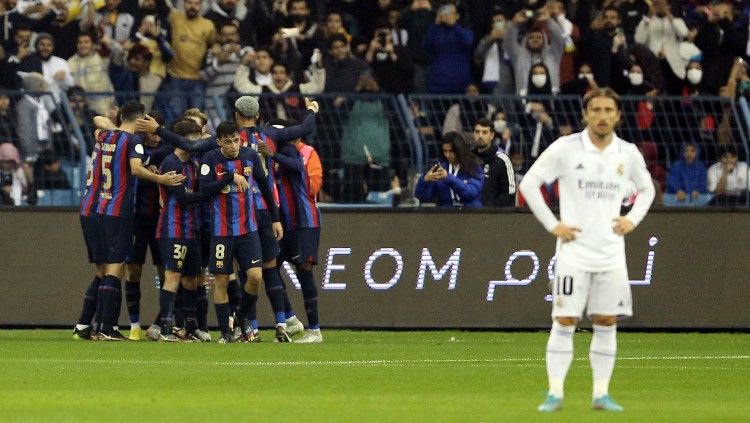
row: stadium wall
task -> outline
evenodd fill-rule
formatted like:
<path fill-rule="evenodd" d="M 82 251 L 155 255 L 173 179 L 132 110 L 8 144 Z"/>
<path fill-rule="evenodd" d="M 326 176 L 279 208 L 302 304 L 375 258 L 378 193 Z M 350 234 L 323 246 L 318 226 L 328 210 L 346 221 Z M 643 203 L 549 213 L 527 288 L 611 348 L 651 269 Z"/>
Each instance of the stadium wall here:
<path fill-rule="evenodd" d="M 400 328 L 496 328 L 503 329 L 540 328 L 549 327 L 548 276 L 555 243 L 530 214 L 518 212 L 476 212 L 328 210 L 324 212 L 319 261 L 316 271 L 320 297 L 321 320 L 325 327 Z M 634 317 L 621 323 L 622 327 L 650 329 L 668 328 L 697 329 L 750 329 L 750 253 L 750 212 L 652 212 L 627 240 L 628 265 L 634 298 Z M 0 326 L 73 325 L 80 309 L 82 294 L 93 273 L 87 262 L 76 211 L 69 209 L 45 209 L 27 210 L 7 209 L 0 212 L 1 265 Z M 152 266 L 145 266 L 143 280 L 142 321 L 148 323 L 156 313 L 158 303 Z M 260 302 L 261 322 L 268 324 L 273 320 L 265 297 Z M 291 292 L 296 311 L 303 312 L 301 292 Z M 128 314 L 123 310 L 121 321 L 125 323 Z"/>

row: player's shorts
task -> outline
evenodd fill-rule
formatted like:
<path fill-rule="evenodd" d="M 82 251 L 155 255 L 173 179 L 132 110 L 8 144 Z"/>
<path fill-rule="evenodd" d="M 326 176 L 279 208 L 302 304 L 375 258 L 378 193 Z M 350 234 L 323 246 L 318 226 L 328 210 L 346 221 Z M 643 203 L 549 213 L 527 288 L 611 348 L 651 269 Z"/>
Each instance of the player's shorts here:
<path fill-rule="evenodd" d="M 80 222 L 85 243 L 87 250 L 89 262 L 95 264 L 106 262 L 106 258 L 104 255 L 104 250 L 105 248 L 102 242 L 102 238 L 98 236 L 96 219 L 95 215 L 90 216 L 80 216 Z"/>
<path fill-rule="evenodd" d="M 209 264 L 210 260 L 210 256 L 211 244 L 212 235 L 210 230 L 202 230 L 199 232 L 200 258 L 200 263 L 202 268 L 207 268 Z"/>
<path fill-rule="evenodd" d="M 200 274 L 200 250 L 198 239 L 166 238 L 161 238 L 158 240 L 160 247 L 161 253 L 166 271 L 167 270 L 178 272 L 185 276 L 196 276 Z"/>
<path fill-rule="evenodd" d="M 151 253 L 152 263 L 157 266 L 162 266 L 162 261 L 160 251 L 160 244 L 156 237 L 156 231 L 158 224 L 158 215 L 151 216 L 149 215 L 136 215 L 134 223 L 134 238 L 133 255 L 127 259 L 127 263 L 144 264 L 146 256 L 146 248 L 150 249 Z"/>
<path fill-rule="evenodd" d="M 301 264 L 307 262 L 313 264 L 317 264 L 318 260 L 318 251 L 320 235 L 320 227 L 316 228 L 300 228 L 294 229 L 285 234 L 280 243 L 281 248 L 280 259 L 293 264 Z"/>
<path fill-rule="evenodd" d="M 625 264 L 618 268 L 602 272 L 587 272 L 558 259 L 555 268 L 555 279 L 552 284 L 552 300 L 553 304 L 552 317 L 581 317 L 585 308 L 588 316 L 596 315 L 613 316 L 632 316 L 632 298 L 627 271 Z"/>
<path fill-rule="evenodd" d="M 209 271 L 216 274 L 230 274 L 234 272 L 234 260 L 236 259 L 239 266 L 239 271 L 243 273 L 248 269 L 252 267 L 261 267 L 262 263 L 262 255 L 258 232 L 254 231 L 242 236 L 227 237 L 213 236 L 211 242 L 209 267 Z"/>
<path fill-rule="evenodd" d="M 258 227 L 258 233 L 261 246 L 263 263 L 276 259 L 279 255 L 280 249 L 279 243 L 274 234 L 272 226 L 273 221 L 270 212 L 265 209 L 255 209 L 256 218 Z"/>
<path fill-rule="evenodd" d="M 107 264 L 125 263 L 127 258 L 132 255 L 134 231 L 134 221 L 132 216 L 123 217 L 119 216 L 112 216 L 97 214 L 97 234 L 100 238 L 104 247 L 104 253 L 103 258 Z"/>

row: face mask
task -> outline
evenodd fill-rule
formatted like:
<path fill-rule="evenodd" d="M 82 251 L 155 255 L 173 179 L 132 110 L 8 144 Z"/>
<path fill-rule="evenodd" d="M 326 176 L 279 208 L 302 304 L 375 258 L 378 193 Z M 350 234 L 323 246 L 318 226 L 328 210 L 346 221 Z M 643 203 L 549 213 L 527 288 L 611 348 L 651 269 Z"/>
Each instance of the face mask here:
<path fill-rule="evenodd" d="M 593 79 L 593 74 L 591 73 L 579 73 L 578 78 L 581 79 L 585 79 L 589 80 Z"/>
<path fill-rule="evenodd" d="M 293 21 L 297 24 L 303 23 L 306 19 L 306 16 L 302 15 L 291 15 Z"/>
<path fill-rule="evenodd" d="M 495 132 L 499 134 L 505 130 L 507 126 L 507 122 L 505 120 L 499 119 L 494 121 L 494 125 Z"/>
<path fill-rule="evenodd" d="M 701 82 L 702 76 L 702 71 L 703 70 L 694 68 L 687 71 L 687 78 L 690 83 L 694 85 L 696 85 Z"/>
<path fill-rule="evenodd" d="M 536 88 L 541 88 L 546 84 L 547 80 L 547 76 L 543 74 L 534 74 L 536 75 L 532 75 L 531 80 L 534 86 L 538 87 Z"/>
<path fill-rule="evenodd" d="M 631 73 L 627 75 L 632 85 L 637 86 L 641 85 L 643 82 L 643 74 L 639 73 Z"/>

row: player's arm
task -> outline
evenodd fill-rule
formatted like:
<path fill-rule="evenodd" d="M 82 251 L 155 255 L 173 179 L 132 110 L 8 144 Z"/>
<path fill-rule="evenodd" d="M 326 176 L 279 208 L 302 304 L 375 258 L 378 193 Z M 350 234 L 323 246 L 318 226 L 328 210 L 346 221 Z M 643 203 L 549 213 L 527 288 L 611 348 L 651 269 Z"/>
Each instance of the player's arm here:
<path fill-rule="evenodd" d="M 253 158 L 253 177 L 265 201 L 272 218 L 272 229 L 277 240 L 281 240 L 283 236 L 283 230 L 279 216 L 279 209 L 271 187 L 268 185 L 265 173 L 262 168 L 260 155 L 254 153 Z"/>
<path fill-rule="evenodd" d="M 287 171 L 291 171 L 295 173 L 301 173 L 305 171 L 305 167 L 297 149 L 294 145 L 287 143 L 281 146 L 278 150 L 271 158 Z"/>
<path fill-rule="evenodd" d="M 317 102 L 305 99 L 308 112 L 301 124 L 284 128 L 280 128 L 270 125 L 264 128 L 265 133 L 279 144 L 286 142 L 295 140 L 299 138 L 304 138 L 312 134 L 315 130 L 315 114 L 320 110 Z"/>
<path fill-rule="evenodd" d="M 182 204 L 191 204 L 206 201 L 218 194 L 221 189 L 233 180 L 233 173 L 228 173 L 212 184 L 208 182 L 208 187 L 197 192 L 188 192 L 183 183 L 177 186 L 164 186 L 169 195 L 174 196 L 177 201 Z M 172 163 L 164 163 L 160 169 L 160 173 L 165 174 L 172 172 L 177 172 L 182 173 L 182 170 L 178 168 Z"/>
<path fill-rule="evenodd" d="M 137 130 L 141 132 L 158 135 L 168 144 L 180 149 L 193 153 L 197 153 L 206 152 L 218 148 L 218 144 L 214 136 L 198 141 L 193 141 L 173 133 L 160 125 L 150 116 L 147 115 L 137 120 L 136 125 Z"/>
<path fill-rule="evenodd" d="M 108 117 L 96 115 L 93 119 L 94 124 L 97 129 L 106 130 L 113 130 L 117 129 L 115 123 Z"/>
<path fill-rule="evenodd" d="M 614 231 L 620 235 L 624 235 L 630 232 L 642 221 L 649 209 L 655 197 L 655 190 L 651 176 L 646 166 L 645 161 L 642 155 L 634 149 L 631 159 L 631 179 L 634 183 L 638 193 L 632 208 L 626 216 L 615 218 Z"/>
<path fill-rule="evenodd" d="M 178 186 L 182 184 L 185 179 L 184 175 L 175 173 L 174 170 L 165 174 L 156 174 L 143 166 L 143 162 L 141 158 L 130 158 L 129 162 L 132 174 L 140 179 L 156 183 L 167 186 Z"/>

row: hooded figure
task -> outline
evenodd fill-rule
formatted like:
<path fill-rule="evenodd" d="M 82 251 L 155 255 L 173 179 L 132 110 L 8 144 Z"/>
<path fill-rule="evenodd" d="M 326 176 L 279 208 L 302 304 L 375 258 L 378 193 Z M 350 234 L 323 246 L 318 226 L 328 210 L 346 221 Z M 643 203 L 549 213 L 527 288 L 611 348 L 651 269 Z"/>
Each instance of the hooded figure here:
<path fill-rule="evenodd" d="M 707 191 L 707 169 L 704 163 L 700 159 L 700 147 L 692 143 L 684 143 L 682 147 L 679 160 L 674 162 L 667 173 L 666 192 L 670 194 L 675 194 L 682 191 L 690 197 L 695 191 L 699 194 L 705 194 Z"/>
<path fill-rule="evenodd" d="M 548 70 L 554 70 L 549 75 L 553 93 L 558 93 L 560 85 L 560 76 L 559 72 L 561 59 L 564 52 L 565 43 L 561 26 L 554 19 L 547 19 L 541 29 L 532 28 L 518 41 L 519 29 L 518 23 L 511 24 L 506 33 L 503 45 L 504 50 L 509 56 L 513 65 L 514 76 L 516 83 L 516 92 L 523 95 L 528 88 L 528 77 L 532 64 L 540 62 L 544 64 Z"/>

